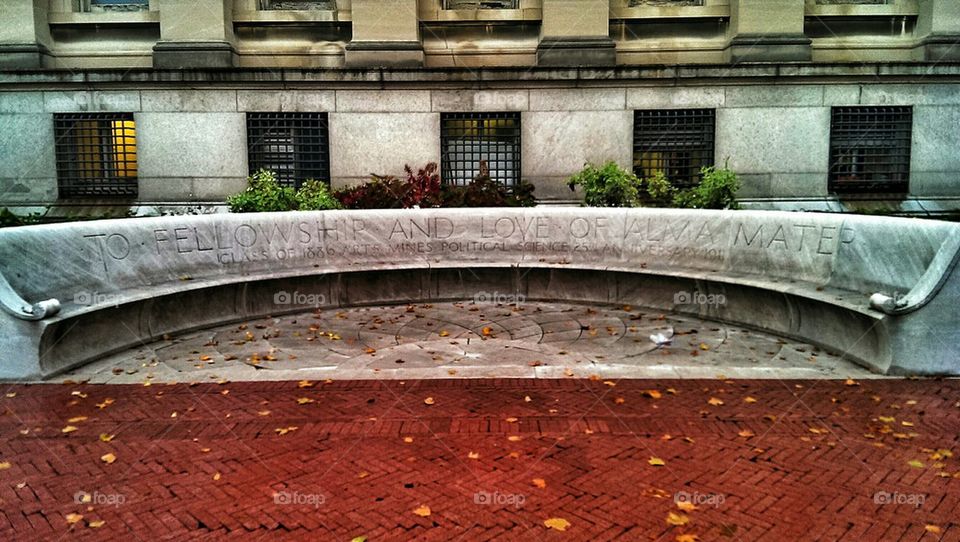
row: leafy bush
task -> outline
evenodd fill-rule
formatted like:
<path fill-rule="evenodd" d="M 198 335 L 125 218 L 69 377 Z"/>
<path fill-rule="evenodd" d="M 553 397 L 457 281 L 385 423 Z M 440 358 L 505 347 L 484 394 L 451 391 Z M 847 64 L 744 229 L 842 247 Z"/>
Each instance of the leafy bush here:
<path fill-rule="evenodd" d="M 17 215 L 7 208 L 0 208 L 0 228 L 9 227 L 13 227 L 29 225 L 38 223 L 40 219 L 38 214 L 33 214 L 26 216 Z"/>
<path fill-rule="evenodd" d="M 735 209 L 739 207 L 736 201 L 736 192 L 741 188 L 741 182 L 737 175 L 725 165 L 723 168 L 705 167 L 701 169 L 702 181 L 696 186 L 679 192 L 674 199 L 674 203 L 678 207 L 701 209 Z"/>
<path fill-rule="evenodd" d="M 340 202 L 333 196 L 324 182 L 311 179 L 304 182 L 297 192 L 296 197 L 299 210 L 306 211 L 336 209 L 340 208 Z"/>
<path fill-rule="evenodd" d="M 601 167 L 587 164 L 582 171 L 571 177 L 567 182 L 571 189 L 580 186 L 584 189 L 585 205 L 599 207 L 634 207 L 639 206 L 693 208 L 698 209 L 737 209 L 736 194 L 741 185 L 739 177 L 725 165 L 723 168 L 705 167 L 701 169 L 702 180 L 695 187 L 680 189 L 672 185 L 663 172 L 658 172 L 651 178 L 641 179 L 612 161 Z"/>
<path fill-rule="evenodd" d="M 435 163 L 430 163 L 415 173 L 410 166 L 405 166 L 406 180 L 401 180 L 394 177 L 373 175 L 371 182 L 337 191 L 335 195 L 345 209 L 392 209 L 401 208 L 531 206 L 537 204 L 533 195 L 534 187 L 528 183 L 522 183 L 512 190 L 490 178 L 489 175 L 481 175 L 465 186 L 443 185 L 439 173 L 439 166 Z"/>
<path fill-rule="evenodd" d="M 261 169 L 248 178 L 248 187 L 245 191 L 228 198 L 227 202 L 231 212 L 237 213 L 287 211 L 298 209 L 297 193 L 293 188 L 281 186 L 272 172 Z"/>
<path fill-rule="evenodd" d="M 640 204 L 639 194 L 642 183 L 633 173 L 623 169 L 616 163 L 612 161 L 601 167 L 597 167 L 592 164 L 587 164 L 583 169 L 568 180 L 568 185 L 572 191 L 578 186 L 582 187 L 585 197 L 585 205 L 599 207 L 634 207 Z"/>

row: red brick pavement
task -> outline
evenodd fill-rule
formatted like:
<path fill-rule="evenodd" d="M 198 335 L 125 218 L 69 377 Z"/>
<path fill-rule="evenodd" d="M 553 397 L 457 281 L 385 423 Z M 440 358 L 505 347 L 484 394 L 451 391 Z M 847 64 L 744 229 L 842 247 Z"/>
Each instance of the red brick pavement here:
<path fill-rule="evenodd" d="M 960 381 L 918 380 L 861 381 L 856 386 L 834 381 L 618 381 L 614 387 L 597 380 L 336 381 L 302 388 L 295 382 L 130 386 L 56 385 L 11 386 L 0 400 L 0 496 L 0 539 L 9 540 L 125 539 L 130 540 L 217 540 L 229 538 L 296 540 L 347 540 L 364 535 L 369 540 L 676 540 L 679 534 L 697 535 L 699 540 L 943 540 L 960 541 Z M 543 521 L 562 517 L 571 525 L 564 533 L 547 529 Z M 682 511 L 673 500 L 678 494 L 698 503 L 697 510 Z M 937 457 L 937 449 L 952 450 L 958 457 Z M 687 525 L 668 525 L 671 511 Z M 421 505 L 431 508 L 429 517 L 413 514 Z M 79 491 L 90 495 L 90 503 L 76 503 Z M 110 452 L 117 458 L 111 465 L 100 459 Z M 663 459 L 664 467 L 649 464 L 652 457 Z M 297 427 L 281 436 L 276 429 Z M 84 516 L 69 524 L 70 513 Z"/>

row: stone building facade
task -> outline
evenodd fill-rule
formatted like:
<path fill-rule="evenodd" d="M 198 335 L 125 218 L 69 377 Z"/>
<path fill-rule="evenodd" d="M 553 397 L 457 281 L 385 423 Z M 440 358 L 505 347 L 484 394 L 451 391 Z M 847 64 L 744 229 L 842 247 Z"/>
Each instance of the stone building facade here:
<path fill-rule="evenodd" d="M 0 206 L 20 212 L 64 212 L 101 206 L 143 213 L 222 209 L 226 197 L 243 189 L 249 171 L 267 166 L 291 184 L 318 177 L 338 187 L 366 180 L 370 173 L 401 174 L 403 166 L 441 162 L 446 182 L 466 182 L 487 161 L 493 176 L 504 183 L 531 181 L 544 203 L 576 203 L 564 180 L 585 164 L 614 160 L 644 175 L 661 169 L 677 182 L 696 182 L 699 166 L 726 163 L 745 181 L 740 196 L 747 207 L 838 211 L 879 206 L 901 213 L 934 214 L 960 210 L 960 3 L 956 0 L 0 0 Z"/>

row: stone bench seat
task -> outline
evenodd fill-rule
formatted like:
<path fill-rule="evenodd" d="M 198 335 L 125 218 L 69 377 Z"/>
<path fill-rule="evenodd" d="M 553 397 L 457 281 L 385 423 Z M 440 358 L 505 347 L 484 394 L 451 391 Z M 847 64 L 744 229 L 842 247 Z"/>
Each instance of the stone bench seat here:
<path fill-rule="evenodd" d="M 956 263 L 960 233 L 956 225 L 936 221 L 774 212 L 536 208 L 510 209 L 350 211 L 147 218 L 50 225 L 0 230 L 0 272 L 8 286 L 4 297 L 2 378 L 43 378 L 110 354 L 180 332 L 315 308 L 473 299 L 484 293 L 529 300 L 633 305 L 639 311 L 673 312 L 749 327 L 816 344 L 881 373 L 950 374 L 959 373 Z M 302 297 L 278 304 L 276 296 L 285 293 Z"/>

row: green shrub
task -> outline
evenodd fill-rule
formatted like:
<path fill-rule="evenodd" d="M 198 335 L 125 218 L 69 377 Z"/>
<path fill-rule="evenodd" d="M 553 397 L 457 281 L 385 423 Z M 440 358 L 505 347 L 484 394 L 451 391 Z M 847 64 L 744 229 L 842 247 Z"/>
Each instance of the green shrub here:
<path fill-rule="evenodd" d="M 675 198 L 677 194 L 677 188 L 673 186 L 662 171 L 657 171 L 653 178 L 642 179 L 641 198 L 643 206 L 660 207 L 670 207 L 674 205 Z"/>
<path fill-rule="evenodd" d="M 228 198 L 227 202 L 231 212 L 238 213 L 288 211 L 298 209 L 298 203 L 296 191 L 292 188 L 281 186 L 272 172 L 262 169 L 248 177 L 248 187 L 245 191 Z"/>
<path fill-rule="evenodd" d="M 611 161 L 601 167 L 597 167 L 592 164 L 588 164 L 578 173 L 568 179 L 568 185 L 572 191 L 578 186 L 583 188 L 585 205 L 597 207 L 634 207 L 640 204 L 639 194 L 642 183 L 633 173 L 623 169 L 617 164 Z"/>
<path fill-rule="evenodd" d="M 9 227 L 15 227 L 35 224 L 39 222 L 39 215 L 33 214 L 26 216 L 17 215 L 7 208 L 0 208 L 0 228 Z"/>
<path fill-rule="evenodd" d="M 304 182 L 296 194 L 298 209 L 302 211 L 308 211 L 338 209 L 341 207 L 340 203 L 333 195 L 328 188 L 327 184 L 321 181 L 311 179 Z"/>
<path fill-rule="evenodd" d="M 684 208 L 707 209 L 735 209 L 739 207 L 736 201 L 736 192 L 741 188 L 741 182 L 737 175 L 726 166 L 720 169 L 713 167 L 703 167 L 701 171 L 702 179 L 697 186 L 678 192 L 674 198 L 675 206 Z"/>

